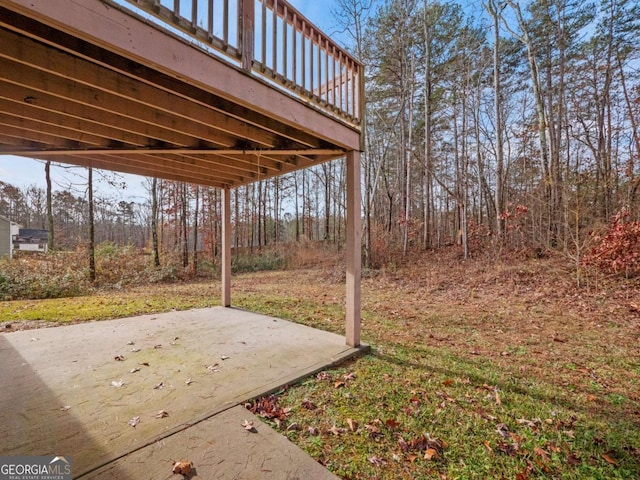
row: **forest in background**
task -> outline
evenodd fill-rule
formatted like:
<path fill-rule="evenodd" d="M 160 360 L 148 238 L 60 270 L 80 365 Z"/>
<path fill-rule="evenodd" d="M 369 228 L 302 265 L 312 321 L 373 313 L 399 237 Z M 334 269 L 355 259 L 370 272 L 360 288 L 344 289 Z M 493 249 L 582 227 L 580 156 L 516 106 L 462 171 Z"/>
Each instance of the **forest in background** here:
<path fill-rule="evenodd" d="M 414 252 L 459 244 L 463 258 L 514 251 L 544 255 L 549 251 L 558 252 L 575 264 L 578 282 L 583 261 L 599 264 L 614 273 L 634 273 L 640 261 L 640 130 L 640 4 L 630 0 L 604 0 L 588 3 L 569 0 L 502 1 L 486 0 L 472 13 L 457 3 L 421 0 L 339 0 L 334 16 L 349 39 L 349 50 L 365 64 L 366 80 L 365 151 L 362 156 L 363 178 L 363 248 L 365 265 L 376 268 Z M 216 266 L 220 241 L 222 196 L 216 189 L 152 179 L 146 180 L 149 201 L 140 203 L 93 195 L 95 181 L 119 182 L 117 176 L 108 175 L 97 181 L 89 170 L 85 187 L 54 189 L 34 186 L 22 189 L 0 182 L 0 213 L 27 228 L 48 228 L 52 250 L 89 250 L 103 243 L 134 246 L 152 252 L 155 266 L 172 262 L 197 273 L 200 264 Z M 345 161 L 336 161 L 232 190 L 232 242 L 236 252 L 257 253 L 279 244 L 321 241 L 339 248 L 345 234 Z M 89 265 L 90 275 L 95 276 L 95 265 Z"/>

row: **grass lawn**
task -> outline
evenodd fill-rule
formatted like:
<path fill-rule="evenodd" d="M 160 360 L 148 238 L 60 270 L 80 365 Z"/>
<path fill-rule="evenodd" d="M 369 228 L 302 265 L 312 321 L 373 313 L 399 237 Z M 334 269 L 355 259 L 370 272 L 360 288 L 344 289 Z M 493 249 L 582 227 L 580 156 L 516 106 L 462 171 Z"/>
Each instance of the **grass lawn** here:
<path fill-rule="evenodd" d="M 584 479 L 640 478 L 640 286 L 637 280 L 577 289 L 559 259 L 531 260 L 514 265 L 425 256 L 397 268 L 365 276 L 363 283 L 363 340 L 372 346 L 372 353 L 252 404 L 265 420 L 342 478 L 351 479 L 489 479 L 571 478 Z M 53 322 L 78 322 L 218 304 L 219 283 L 189 283 L 135 288 L 57 300 L 0 302 L 0 315 L 6 331 Z M 236 275 L 232 299 L 235 305 L 342 334 L 344 323 L 344 289 L 340 272 L 318 269 Z"/>

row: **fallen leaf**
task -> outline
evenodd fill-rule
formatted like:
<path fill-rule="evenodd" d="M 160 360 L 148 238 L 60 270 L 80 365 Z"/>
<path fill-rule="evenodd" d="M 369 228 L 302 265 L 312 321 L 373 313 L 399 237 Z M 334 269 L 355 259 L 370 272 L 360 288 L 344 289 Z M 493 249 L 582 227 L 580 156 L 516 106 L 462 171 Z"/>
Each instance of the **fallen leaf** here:
<path fill-rule="evenodd" d="M 71 409 L 71 406 L 67 405 L 68 406 L 64 406 L 59 409 L 62 411 L 67 411 Z"/>
<path fill-rule="evenodd" d="M 414 463 L 418 458 L 418 455 L 412 454 L 411 454 L 407 456 L 407 460 L 408 459 L 410 463 Z"/>
<path fill-rule="evenodd" d="M 495 403 L 500 406 L 502 405 L 501 399 L 499 394 L 497 390 L 495 392 Z"/>
<path fill-rule="evenodd" d="M 220 360 L 224 360 L 223 361 L 228 359 L 231 357 L 224 355 L 223 354 L 220 358 L 222 359 Z"/>
<path fill-rule="evenodd" d="M 596 400 L 596 396 L 592 395 L 594 394 L 589 394 L 587 400 L 590 402 L 594 402 Z"/>
<path fill-rule="evenodd" d="M 127 345 L 134 345 L 135 343 L 134 341 L 131 341 L 127 342 Z"/>
<path fill-rule="evenodd" d="M 405 439 L 400 435 L 398 437 L 398 443 L 400 448 L 403 452 L 407 452 L 409 450 L 409 446 Z"/>
<path fill-rule="evenodd" d="M 139 367 L 135 367 L 133 368 L 128 372 L 131 373 L 135 373 L 141 370 L 140 369 Z"/>
<path fill-rule="evenodd" d="M 581 462 L 580 458 L 574 454 L 572 452 L 567 458 L 567 463 L 572 466 L 576 466 L 580 464 Z"/>
<path fill-rule="evenodd" d="M 254 432 L 256 431 L 254 427 L 254 422 L 245 419 L 242 424 L 242 425 L 244 428 L 246 430 L 250 432 Z"/>
<path fill-rule="evenodd" d="M 505 423 L 501 423 L 497 425 L 496 430 L 501 436 L 505 438 L 509 438 L 510 437 L 508 425 L 504 424 Z"/>
<path fill-rule="evenodd" d="M 309 400 L 307 399 L 306 399 L 302 402 L 302 405 L 305 409 L 310 410 L 314 410 L 318 407 L 316 405 Z"/>
<path fill-rule="evenodd" d="M 602 458 L 608 463 L 612 465 L 616 465 L 619 463 L 610 455 L 611 453 L 612 452 L 602 453 Z"/>
<path fill-rule="evenodd" d="M 172 470 L 173 474 L 180 474 L 184 476 L 190 475 L 193 469 L 193 462 L 186 460 L 182 460 L 174 462 Z"/>
<path fill-rule="evenodd" d="M 286 430 L 289 431 L 296 431 L 300 430 L 300 428 L 297 422 L 293 422 L 288 426 Z"/>
<path fill-rule="evenodd" d="M 139 365 L 146 366 L 147 366 L 147 367 L 151 365 L 147 362 L 141 362 L 143 363 L 139 363 Z"/>
<path fill-rule="evenodd" d="M 185 382 L 186 385 L 190 385 L 192 383 L 192 379 L 190 378 L 188 378 Z"/>
<path fill-rule="evenodd" d="M 332 380 L 332 377 L 330 373 L 328 372 L 326 372 L 322 371 L 324 372 L 320 372 L 316 375 L 316 379 L 319 381 L 328 381 Z"/>
<path fill-rule="evenodd" d="M 333 434 L 333 435 L 338 436 L 344 433 L 346 433 L 347 430 L 344 428 L 339 428 L 335 425 L 333 425 L 328 431 Z"/>
<path fill-rule="evenodd" d="M 140 348 L 135 348 L 135 347 L 130 350 L 130 351 L 134 353 L 136 353 L 140 351 Z"/>
<path fill-rule="evenodd" d="M 364 427 L 369 433 L 369 438 L 375 440 L 379 439 L 378 438 L 383 436 L 379 428 L 373 425 L 369 424 L 365 424 Z"/>
<path fill-rule="evenodd" d="M 113 381 L 111 382 L 111 386 L 118 388 L 122 387 L 125 383 L 121 380 L 117 381 Z"/>
<path fill-rule="evenodd" d="M 548 461 L 549 461 L 549 457 L 547 452 L 541 448 L 537 446 L 535 447 L 534 448 L 534 454 L 540 456 L 543 460 Z"/>
<path fill-rule="evenodd" d="M 157 349 L 162 348 L 162 344 L 157 344 L 152 348 Z"/>
<path fill-rule="evenodd" d="M 452 379 L 448 379 L 443 382 L 443 384 L 446 386 L 451 386 L 456 382 Z"/>
<path fill-rule="evenodd" d="M 169 414 L 168 412 L 164 410 L 160 410 L 155 416 L 155 418 L 164 418 L 169 416 Z"/>
<path fill-rule="evenodd" d="M 388 419 L 385 421 L 385 425 L 392 430 L 396 430 L 400 427 L 400 423 L 398 422 L 394 419 Z"/>
<path fill-rule="evenodd" d="M 140 416 L 136 416 L 132 418 L 128 421 L 128 423 L 129 425 L 135 428 L 138 423 L 140 423 Z"/>
<path fill-rule="evenodd" d="M 216 373 L 220 371 L 219 365 L 220 364 L 216 363 L 212 365 L 209 365 L 207 368 L 208 371 L 212 373 Z"/>
<path fill-rule="evenodd" d="M 313 436 L 317 436 L 319 434 L 319 430 L 315 427 L 311 426 L 309 426 L 307 430 L 308 430 L 309 435 Z"/>
<path fill-rule="evenodd" d="M 119 361 L 124 361 L 125 359 L 125 357 L 121 355 L 118 355 L 114 357 L 114 360 Z"/>
<path fill-rule="evenodd" d="M 493 453 L 493 449 L 490 445 L 489 441 L 484 441 L 483 444 L 488 451 L 489 453 Z"/>
<path fill-rule="evenodd" d="M 346 385 L 344 381 L 337 381 L 336 383 L 335 381 L 334 387 L 337 388 L 345 387 L 345 385 Z"/>
<path fill-rule="evenodd" d="M 373 457 L 368 457 L 368 461 L 372 464 L 376 466 L 382 466 L 386 464 L 386 461 L 383 459 L 377 456 L 371 456 Z"/>
<path fill-rule="evenodd" d="M 358 425 L 353 419 L 349 418 L 346 419 L 348 420 L 346 420 L 350 430 L 354 433 L 357 429 Z"/>
<path fill-rule="evenodd" d="M 515 456 L 518 450 L 518 445 L 504 442 L 499 442 L 497 446 L 498 451 L 507 455 L 511 456 Z"/>
<path fill-rule="evenodd" d="M 516 422 L 519 424 L 524 424 L 530 427 L 535 427 L 536 423 L 535 422 L 524 418 L 519 418 L 521 419 L 516 419 Z"/>
<path fill-rule="evenodd" d="M 288 410 L 283 409 L 278 402 L 278 396 L 272 394 L 255 400 L 246 408 L 254 414 L 269 419 L 277 419 L 284 420 L 288 412 Z"/>
<path fill-rule="evenodd" d="M 351 372 L 344 375 L 343 378 L 346 381 L 355 380 L 356 378 L 356 374 L 352 372 Z"/>
<path fill-rule="evenodd" d="M 163 389 L 165 385 L 164 382 L 160 382 L 160 383 L 155 385 L 153 388 L 156 389 Z"/>
<path fill-rule="evenodd" d="M 436 449 L 432 448 L 428 448 L 425 452 L 424 457 L 425 460 L 431 460 L 435 458 L 438 458 L 439 455 Z"/>

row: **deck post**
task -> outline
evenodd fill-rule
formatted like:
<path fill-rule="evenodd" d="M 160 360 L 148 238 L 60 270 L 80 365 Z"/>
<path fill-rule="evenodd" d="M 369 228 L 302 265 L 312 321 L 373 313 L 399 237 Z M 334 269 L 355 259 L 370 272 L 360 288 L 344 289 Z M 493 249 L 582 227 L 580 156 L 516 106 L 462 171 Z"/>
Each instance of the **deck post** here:
<path fill-rule="evenodd" d="M 347 152 L 347 206 L 346 275 L 346 344 L 352 347 L 360 347 L 361 319 L 361 196 L 361 177 L 360 152 L 354 150 Z"/>
<path fill-rule="evenodd" d="M 221 261 L 222 307 L 231 307 L 231 204 L 230 200 L 232 191 L 228 188 L 222 188 L 222 259 Z"/>

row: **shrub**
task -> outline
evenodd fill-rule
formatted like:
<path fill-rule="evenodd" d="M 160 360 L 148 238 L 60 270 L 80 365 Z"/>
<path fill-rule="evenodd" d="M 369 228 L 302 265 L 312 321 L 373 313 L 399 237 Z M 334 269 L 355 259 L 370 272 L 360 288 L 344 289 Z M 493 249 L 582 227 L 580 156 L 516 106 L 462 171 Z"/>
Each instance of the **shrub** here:
<path fill-rule="evenodd" d="M 86 268 L 78 267 L 84 263 L 76 252 L 53 252 L 45 255 L 35 254 L 16 255 L 13 260 L 5 259 L 0 260 L 0 300 L 33 299 L 55 298 L 81 295 L 89 291 L 91 287 L 88 281 Z"/>
<path fill-rule="evenodd" d="M 232 257 L 232 262 L 231 267 L 233 273 L 239 273 L 277 270 L 282 269 L 285 265 L 285 260 L 278 252 L 264 252 L 260 254 L 239 254 Z"/>
<path fill-rule="evenodd" d="M 584 265 L 593 265 L 605 273 L 616 274 L 623 274 L 628 277 L 640 273 L 640 222 L 631 220 L 629 210 L 623 207 L 612 219 L 603 234 L 594 234 L 593 239 L 596 245 L 583 259 Z"/>

